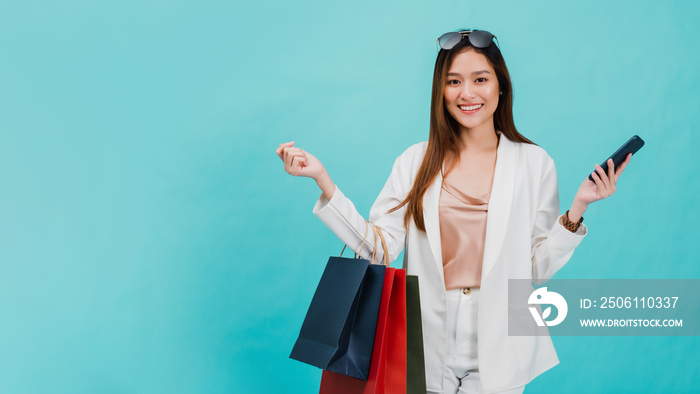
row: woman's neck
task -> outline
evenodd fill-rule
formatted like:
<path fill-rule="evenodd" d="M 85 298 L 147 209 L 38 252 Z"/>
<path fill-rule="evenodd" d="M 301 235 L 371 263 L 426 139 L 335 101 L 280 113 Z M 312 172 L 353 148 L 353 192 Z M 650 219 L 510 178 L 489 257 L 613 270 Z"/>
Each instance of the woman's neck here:
<path fill-rule="evenodd" d="M 498 136 L 493 125 L 487 125 L 491 127 L 476 128 L 472 129 L 461 128 L 460 133 L 460 151 L 484 152 L 496 150 L 498 143 Z"/>

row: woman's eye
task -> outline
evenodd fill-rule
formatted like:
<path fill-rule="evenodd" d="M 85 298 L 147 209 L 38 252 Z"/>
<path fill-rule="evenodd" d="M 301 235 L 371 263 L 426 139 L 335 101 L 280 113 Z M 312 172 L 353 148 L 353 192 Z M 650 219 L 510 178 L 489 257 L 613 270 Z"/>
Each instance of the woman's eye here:
<path fill-rule="evenodd" d="M 457 80 L 450 80 L 446 83 L 448 83 L 448 85 L 454 85 L 459 84 L 459 81 Z"/>
<path fill-rule="evenodd" d="M 485 78 L 477 78 L 475 81 L 475 82 L 480 83 L 486 82 L 488 80 Z"/>

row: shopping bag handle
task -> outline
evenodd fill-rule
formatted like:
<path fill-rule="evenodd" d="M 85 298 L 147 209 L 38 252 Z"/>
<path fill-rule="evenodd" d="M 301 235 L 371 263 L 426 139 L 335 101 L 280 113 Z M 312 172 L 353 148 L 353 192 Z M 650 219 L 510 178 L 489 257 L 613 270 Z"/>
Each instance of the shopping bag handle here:
<path fill-rule="evenodd" d="M 374 244 L 375 246 L 372 253 L 370 263 L 372 264 L 376 264 L 377 246 L 377 236 L 381 241 L 381 243 L 384 254 L 383 255 L 383 262 L 378 264 L 389 266 L 389 259 L 388 248 L 384 237 L 381 228 L 377 226 L 371 221 L 365 220 L 366 226 L 365 232 L 362 244 L 359 252 L 354 253 L 354 258 L 360 258 L 358 257 L 361 253 L 363 248 L 366 241 L 369 225 L 371 225 L 373 229 L 374 239 Z M 347 244 L 345 244 L 339 256 L 342 257 L 343 253 L 347 246 Z"/>
<path fill-rule="evenodd" d="M 369 226 L 368 225 L 368 221 L 364 221 L 366 222 L 366 226 L 365 233 L 363 239 L 362 244 L 359 251 L 354 253 L 354 258 L 357 259 L 359 255 L 360 254 L 361 254 L 363 248 L 366 241 L 366 239 L 368 231 Z M 340 254 L 340 256 L 341 258 L 347 246 L 347 244 L 345 244 Z M 376 244 L 376 239 L 375 242 Z"/>
<path fill-rule="evenodd" d="M 381 228 L 372 222 L 370 221 L 365 221 L 373 227 L 374 239 L 374 244 L 375 246 L 373 250 L 371 262 L 372 264 L 376 264 L 377 244 L 377 235 L 380 238 L 383 252 L 383 262 L 378 263 L 381 265 L 389 266 L 389 257 L 388 248 Z"/>

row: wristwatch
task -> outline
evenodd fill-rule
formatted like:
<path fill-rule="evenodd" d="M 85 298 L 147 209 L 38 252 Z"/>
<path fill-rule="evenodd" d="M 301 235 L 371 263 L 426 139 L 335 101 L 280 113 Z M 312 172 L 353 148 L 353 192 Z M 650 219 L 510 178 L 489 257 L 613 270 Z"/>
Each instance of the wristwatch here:
<path fill-rule="evenodd" d="M 572 232 L 576 232 L 580 226 L 583 220 L 583 217 L 580 218 L 577 223 L 571 222 L 568 216 L 569 210 L 567 210 L 566 214 L 562 216 L 561 224 L 567 229 Z"/>

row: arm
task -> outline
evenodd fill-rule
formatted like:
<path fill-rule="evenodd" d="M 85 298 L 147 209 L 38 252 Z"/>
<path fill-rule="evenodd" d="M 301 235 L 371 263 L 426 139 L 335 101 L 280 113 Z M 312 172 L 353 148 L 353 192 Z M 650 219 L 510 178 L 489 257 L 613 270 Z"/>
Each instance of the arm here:
<path fill-rule="evenodd" d="M 333 199 L 332 198 L 336 188 L 336 186 L 324 168 L 323 171 L 316 181 L 318 187 L 322 190 L 323 194 L 327 200 Z"/>
<path fill-rule="evenodd" d="M 295 141 L 279 144 L 276 153 L 283 162 L 285 171 L 291 175 L 296 176 L 309 177 L 315 180 L 320 189 L 322 190 L 327 199 L 331 199 L 335 189 L 335 185 L 326 171 L 325 168 L 317 158 L 309 153 L 304 151 L 298 147 L 294 147 Z"/>
<path fill-rule="evenodd" d="M 394 261 L 404 248 L 406 234 L 403 221 L 405 206 L 396 211 L 389 213 L 387 211 L 398 205 L 408 193 L 405 170 L 401 164 L 401 156 L 395 162 L 388 180 L 371 208 L 369 218 L 377 226 L 382 229 L 387 245 L 389 253 L 389 262 Z M 341 240 L 356 252 L 361 251 L 361 257 L 369 259 L 375 247 L 374 240 L 370 229 L 363 248 L 362 242 L 366 229 L 365 219 L 359 214 L 354 205 L 340 190 L 336 185 L 334 187 L 331 200 L 326 197 L 328 193 L 324 192 L 319 198 L 313 211 Z M 377 251 L 377 260 L 382 261 L 384 252 L 379 245 Z"/>
<path fill-rule="evenodd" d="M 322 191 L 313 212 L 345 243 L 356 252 L 361 252 L 361 257 L 369 259 L 374 248 L 374 237 L 366 225 L 365 220 L 358 212 L 353 204 L 339 189 L 333 182 L 323 166 L 313 155 L 294 146 L 294 141 L 279 146 L 276 152 L 285 164 L 285 171 L 295 176 L 304 176 L 313 178 Z M 395 161 L 390 177 L 370 211 L 370 220 L 377 226 L 381 228 L 386 240 L 389 251 L 389 261 L 394 261 L 403 249 L 405 240 L 405 230 L 403 226 L 403 218 L 405 207 L 389 214 L 385 213 L 400 203 L 407 193 L 405 166 L 400 165 L 400 158 Z M 380 246 L 377 250 L 377 258 L 380 262 L 384 254 Z M 368 232 L 363 248 L 361 244 L 367 230 Z"/>
<path fill-rule="evenodd" d="M 539 284 L 547 281 L 567 262 L 580 242 L 587 233 L 587 227 L 582 224 L 574 234 L 562 225 L 563 215 L 559 216 L 552 225 L 553 218 L 559 214 L 558 191 L 556 172 L 553 160 L 548 156 L 541 179 L 538 206 L 532 236 L 532 277 L 534 282 Z M 568 215 L 570 221 L 576 223 L 580 219 L 590 203 L 609 197 L 616 191 L 616 183 L 622 173 L 631 159 L 631 153 L 616 171 L 610 158 L 608 165 L 609 169 L 607 175 L 598 164 L 595 171 L 592 175 L 594 183 L 586 178 L 581 185 L 575 197 Z"/>
<path fill-rule="evenodd" d="M 540 181 L 537 206 L 531 238 L 532 254 L 532 274 L 533 282 L 540 284 L 550 279 L 560 268 L 564 266 L 573 254 L 574 250 L 580 243 L 587 232 L 586 226 L 582 224 L 575 233 L 570 232 L 561 223 L 559 207 L 558 184 L 555 165 L 552 159 L 547 155 Z"/>

